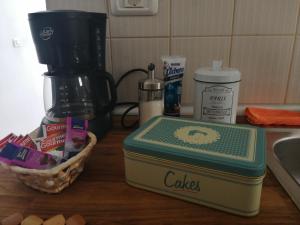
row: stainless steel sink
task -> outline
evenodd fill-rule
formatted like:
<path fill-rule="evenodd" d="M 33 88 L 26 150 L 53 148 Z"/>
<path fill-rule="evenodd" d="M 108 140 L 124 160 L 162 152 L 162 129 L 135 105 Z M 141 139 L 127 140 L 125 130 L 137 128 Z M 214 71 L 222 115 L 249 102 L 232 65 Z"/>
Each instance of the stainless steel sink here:
<path fill-rule="evenodd" d="M 267 130 L 266 134 L 267 138 L 267 164 L 278 180 L 288 193 L 299 209 L 300 209 L 300 129 L 273 128 Z"/>

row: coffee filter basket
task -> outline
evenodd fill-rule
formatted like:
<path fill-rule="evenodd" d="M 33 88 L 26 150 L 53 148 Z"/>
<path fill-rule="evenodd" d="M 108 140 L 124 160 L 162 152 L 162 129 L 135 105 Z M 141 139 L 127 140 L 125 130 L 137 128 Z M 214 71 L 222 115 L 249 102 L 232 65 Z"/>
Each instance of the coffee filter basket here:
<path fill-rule="evenodd" d="M 25 184 L 33 188 L 42 192 L 51 193 L 59 193 L 75 181 L 75 180 L 80 174 L 83 171 L 85 163 L 91 153 L 93 148 L 97 141 L 96 136 L 92 133 L 88 131 L 88 139 L 86 147 L 80 152 L 75 156 L 71 158 L 65 162 L 53 168 L 44 170 L 33 169 L 29 169 L 16 166 L 8 165 L 4 163 L 0 163 L 1 167 L 8 170 L 16 175 L 17 178 Z M 37 129 L 30 134 L 31 137 L 36 137 L 37 133 Z"/>

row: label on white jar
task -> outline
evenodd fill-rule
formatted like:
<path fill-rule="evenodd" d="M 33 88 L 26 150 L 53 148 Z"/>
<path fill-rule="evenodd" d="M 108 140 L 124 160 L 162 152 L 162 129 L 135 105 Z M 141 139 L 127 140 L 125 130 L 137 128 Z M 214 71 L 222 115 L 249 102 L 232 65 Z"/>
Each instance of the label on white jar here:
<path fill-rule="evenodd" d="M 207 87 L 203 90 L 202 94 L 202 98 L 201 117 L 203 120 L 230 123 L 232 122 L 232 113 L 234 98 L 234 92 L 232 88 L 229 88 L 225 86 L 220 85 L 216 85 L 216 86 Z"/>

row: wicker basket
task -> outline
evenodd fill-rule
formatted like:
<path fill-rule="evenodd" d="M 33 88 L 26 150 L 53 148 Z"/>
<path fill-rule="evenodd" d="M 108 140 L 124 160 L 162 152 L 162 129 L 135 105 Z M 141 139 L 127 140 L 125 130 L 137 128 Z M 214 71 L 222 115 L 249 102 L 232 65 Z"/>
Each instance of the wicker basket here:
<path fill-rule="evenodd" d="M 74 182 L 74 181 L 83 170 L 84 164 L 86 160 L 90 154 L 93 147 L 97 141 L 95 135 L 88 131 L 88 145 L 79 153 L 75 156 L 63 163 L 51 169 L 43 170 L 32 169 L 28 169 L 16 166 L 11 166 L 4 163 L 0 163 L 2 167 L 12 172 L 25 184 L 33 188 L 43 192 L 50 193 L 58 193 L 60 192 Z"/>

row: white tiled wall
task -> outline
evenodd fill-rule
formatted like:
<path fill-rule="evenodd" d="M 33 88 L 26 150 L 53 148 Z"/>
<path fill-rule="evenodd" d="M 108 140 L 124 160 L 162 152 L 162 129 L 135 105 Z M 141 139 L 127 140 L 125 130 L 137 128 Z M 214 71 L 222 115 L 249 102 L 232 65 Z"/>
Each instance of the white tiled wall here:
<path fill-rule="evenodd" d="M 230 47 L 231 37 L 201 37 L 183 38 L 171 38 L 171 54 L 178 55 L 183 55 L 187 57 L 186 73 L 185 73 L 183 81 L 184 88 L 183 89 L 183 96 L 182 101 L 186 104 L 192 104 L 192 102 L 194 91 L 194 87 L 193 72 L 199 67 L 205 66 L 209 65 L 211 61 L 215 59 L 222 60 L 225 66 L 228 66 L 229 60 Z"/>
<path fill-rule="evenodd" d="M 169 53 L 169 38 L 112 38 L 112 54 L 113 68 L 115 79 L 119 78 L 120 75 L 133 68 L 147 68 L 147 63 L 152 62 L 157 65 L 161 64 L 160 63 L 160 57 Z M 136 100 L 137 92 L 137 86 L 138 80 L 145 77 L 145 73 L 137 73 L 132 76 L 125 82 L 120 84 L 118 92 L 118 96 L 120 101 L 132 101 Z M 162 75 L 162 68 L 158 66 L 157 70 L 157 74 Z"/>
<path fill-rule="evenodd" d="M 233 37 L 231 59 L 231 65 L 236 68 L 240 68 L 242 72 L 242 80 L 240 90 L 240 103 L 283 103 L 285 97 L 291 58 L 294 38 L 289 36 L 273 36 L 269 37 L 263 36 L 238 36 Z"/>
<path fill-rule="evenodd" d="M 234 0 L 173 0 L 172 3 L 171 16 L 172 14 L 172 36 L 191 36 L 226 35 L 231 35 L 232 31 L 232 27 L 234 4 Z"/>
<path fill-rule="evenodd" d="M 299 4 L 299 0 L 236 0 L 235 10 L 234 31 L 234 35 L 277 35 L 281 34 L 286 35 L 290 34 L 291 35 L 295 34 L 295 31 L 297 23 Z"/>
<path fill-rule="evenodd" d="M 294 49 L 294 58 L 293 63 L 291 69 L 291 73 L 289 81 L 288 92 L 287 91 L 286 101 L 290 103 L 299 103 L 300 101 L 300 57 L 300 38 L 298 35 L 297 37 Z"/>
<path fill-rule="evenodd" d="M 183 104 L 189 104 L 193 103 L 193 73 L 199 66 L 208 66 L 213 59 L 222 59 L 226 65 L 238 68 L 242 74 L 239 103 L 272 103 L 279 104 L 300 103 L 300 29 L 299 14 L 300 0 L 159 0 L 159 13 L 154 16 L 142 16 L 118 17 L 110 14 L 110 0 L 47 0 L 47 9 L 74 9 L 98 12 L 105 12 L 109 14 L 107 34 L 107 70 L 113 73 L 116 79 L 127 70 L 138 67 L 146 68 L 148 63 L 155 62 L 158 68 L 157 72 L 161 76 L 160 56 L 170 54 L 179 54 L 187 57 L 187 65 L 183 89 Z M 120 100 L 137 100 L 137 80 L 145 75 L 138 73 L 123 82 L 118 91 Z"/>

